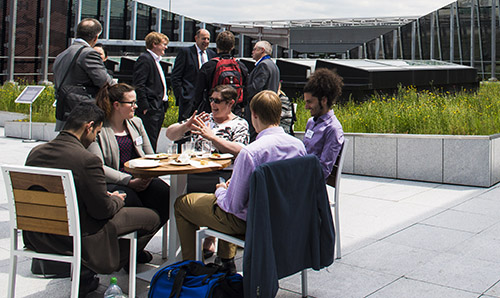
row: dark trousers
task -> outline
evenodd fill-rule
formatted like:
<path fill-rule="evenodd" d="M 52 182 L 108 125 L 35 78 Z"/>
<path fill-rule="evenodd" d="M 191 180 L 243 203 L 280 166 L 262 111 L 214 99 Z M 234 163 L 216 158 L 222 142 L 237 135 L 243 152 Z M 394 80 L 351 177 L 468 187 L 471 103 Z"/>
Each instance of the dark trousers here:
<path fill-rule="evenodd" d="M 109 274 L 122 268 L 129 261 L 129 241 L 125 239 L 121 240 L 117 240 L 117 236 L 137 231 L 138 236 L 137 251 L 141 252 L 150 240 L 162 226 L 160 224 L 160 219 L 157 213 L 150 209 L 146 208 L 125 207 L 120 209 L 116 214 L 105 223 L 102 229 L 93 234 L 82 235 L 82 265 L 90 270 L 102 274 Z M 43 233 L 23 231 L 23 240 L 26 247 L 37 252 L 48 253 L 54 253 L 68 255 L 72 254 L 72 237 Z M 92 276 L 92 272 L 88 273 Z"/>
<path fill-rule="evenodd" d="M 160 132 L 165 116 L 165 110 L 148 110 L 145 116 L 142 112 L 138 112 L 137 115 L 143 122 L 144 126 L 149 138 L 151 144 L 154 151 L 157 152 L 156 147 L 157 149 L 157 143 Z"/>
<path fill-rule="evenodd" d="M 184 98 L 180 98 L 179 101 L 178 121 L 179 122 L 189 118 L 192 114 L 193 106 L 193 100 L 186 99 Z"/>
<path fill-rule="evenodd" d="M 161 227 L 165 224 L 169 217 L 169 185 L 159 178 L 154 178 L 149 185 L 144 191 L 138 192 L 124 185 L 108 184 L 107 187 L 108 191 L 112 192 L 118 190 L 124 191 L 127 195 L 125 202 L 125 207 L 145 207 L 156 211 L 160 217 Z"/>
<path fill-rule="evenodd" d="M 250 142 L 251 142 L 255 141 L 257 134 L 254 127 L 253 126 L 251 120 L 251 111 L 249 105 L 247 105 L 244 111 L 244 119 L 247 120 L 249 127 L 250 138 Z"/>

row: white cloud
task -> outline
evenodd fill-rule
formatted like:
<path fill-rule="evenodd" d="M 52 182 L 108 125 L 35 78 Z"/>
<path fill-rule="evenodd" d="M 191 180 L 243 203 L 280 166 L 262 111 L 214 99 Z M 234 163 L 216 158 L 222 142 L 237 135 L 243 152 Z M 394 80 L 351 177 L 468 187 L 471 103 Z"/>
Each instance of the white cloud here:
<path fill-rule="evenodd" d="M 324 0 L 312 0 L 308 1 L 298 0 L 281 1 L 277 0 L 260 0 L 251 2 L 241 1 L 228 2 L 224 0 L 203 1 L 197 0 L 185 1 L 171 0 L 172 11 L 201 21 L 226 23 L 233 21 L 274 20 L 310 19 L 327 18 L 372 17 L 397 16 L 421 16 L 429 13 L 452 2 L 448 0 L 375 0 L 336 0 L 332 1 Z M 139 0 L 142 2 L 165 9 L 169 8 L 169 0 Z"/>

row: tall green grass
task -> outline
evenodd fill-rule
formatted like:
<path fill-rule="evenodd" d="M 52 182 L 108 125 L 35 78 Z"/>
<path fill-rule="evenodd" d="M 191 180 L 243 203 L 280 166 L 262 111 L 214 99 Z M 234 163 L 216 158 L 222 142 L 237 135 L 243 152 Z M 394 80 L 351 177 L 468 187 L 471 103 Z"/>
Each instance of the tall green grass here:
<path fill-rule="evenodd" d="M 343 126 L 345 132 L 376 133 L 433 134 L 468 135 L 487 135 L 500 133 L 500 83 L 486 82 L 481 84 L 477 92 L 439 93 L 428 91 L 418 91 L 414 88 L 400 88 L 395 96 L 376 95 L 366 102 L 360 103 L 351 102 L 333 107 L 336 115 Z M 52 105 L 54 100 L 54 88 L 48 85 L 33 105 L 33 122 L 55 122 L 55 109 Z M 29 114 L 29 104 L 15 104 L 14 101 L 26 85 L 20 85 L 7 84 L 0 88 L 0 110 Z M 304 109 L 304 102 L 300 97 L 293 100 L 298 104 L 295 131 L 304 131 L 307 120 L 310 116 L 308 111 Z M 169 94 L 169 108 L 165 116 L 164 127 L 177 122 L 178 109 L 175 105 L 175 99 L 171 91 Z"/>
<path fill-rule="evenodd" d="M 395 96 L 376 95 L 366 102 L 360 103 L 349 102 L 342 105 L 335 105 L 334 110 L 337 117 L 343 126 L 344 132 L 375 133 L 430 134 L 469 135 L 487 135 L 500 133 L 500 84 L 484 82 L 477 92 L 439 93 L 428 91 L 418 91 L 414 88 L 400 88 Z M 296 131 L 305 130 L 305 125 L 302 119 L 307 118 L 308 112 L 303 109 L 303 104 L 299 99 L 297 116 L 301 121 L 296 124 Z"/>
<path fill-rule="evenodd" d="M 29 116 L 29 104 L 18 104 L 14 103 L 15 100 L 27 85 L 25 81 L 18 84 L 13 84 L 7 83 L 0 87 L 0 111 L 5 111 L 23 113 Z M 33 122 L 55 122 L 55 108 L 53 104 L 55 100 L 54 95 L 54 90 L 53 86 L 47 86 L 42 93 L 33 104 L 32 118 Z M 165 116 L 164 126 L 167 126 L 173 123 L 177 122 L 178 107 L 175 106 L 175 98 L 172 92 L 169 92 L 169 108 Z"/>
<path fill-rule="evenodd" d="M 47 86 L 32 105 L 32 118 L 34 122 L 55 122 L 55 108 L 52 106 L 54 102 L 54 88 L 51 86 Z M 18 84 L 13 84 L 7 83 L 0 88 L 0 110 L 12 112 L 23 113 L 29 116 L 29 104 L 20 104 L 14 103 L 15 100 L 27 85 L 25 81 Z"/>

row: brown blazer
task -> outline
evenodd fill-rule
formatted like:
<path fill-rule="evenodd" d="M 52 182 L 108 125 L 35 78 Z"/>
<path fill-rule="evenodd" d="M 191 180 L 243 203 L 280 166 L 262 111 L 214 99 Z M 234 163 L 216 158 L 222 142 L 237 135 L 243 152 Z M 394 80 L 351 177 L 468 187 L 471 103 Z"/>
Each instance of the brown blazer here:
<path fill-rule="evenodd" d="M 107 195 L 105 178 L 101 160 L 97 156 L 86 150 L 77 137 L 66 131 L 62 131 L 55 139 L 48 143 L 38 146 L 31 151 L 26 161 L 26 165 L 53 168 L 70 169 L 73 173 L 79 208 L 82 237 L 82 261 L 84 265 L 99 273 L 112 272 L 120 268 L 120 255 L 116 229 L 113 224 L 108 224 L 109 220 L 116 215 L 125 204 L 119 197 Z M 66 254 L 70 254 L 72 250 L 72 242 L 70 237 L 24 231 L 23 236 L 26 247 L 41 252 L 52 252 Z"/>

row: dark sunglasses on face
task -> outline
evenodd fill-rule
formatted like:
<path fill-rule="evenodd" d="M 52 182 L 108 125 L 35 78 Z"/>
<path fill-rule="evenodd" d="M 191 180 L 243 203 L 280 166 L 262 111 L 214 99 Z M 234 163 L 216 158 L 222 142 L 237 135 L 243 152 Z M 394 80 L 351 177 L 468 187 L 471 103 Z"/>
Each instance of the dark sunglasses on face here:
<path fill-rule="evenodd" d="M 209 97 L 209 101 L 210 103 L 214 102 L 216 104 L 220 104 L 221 102 L 225 102 L 225 100 L 217 99 L 218 98 Z"/>

